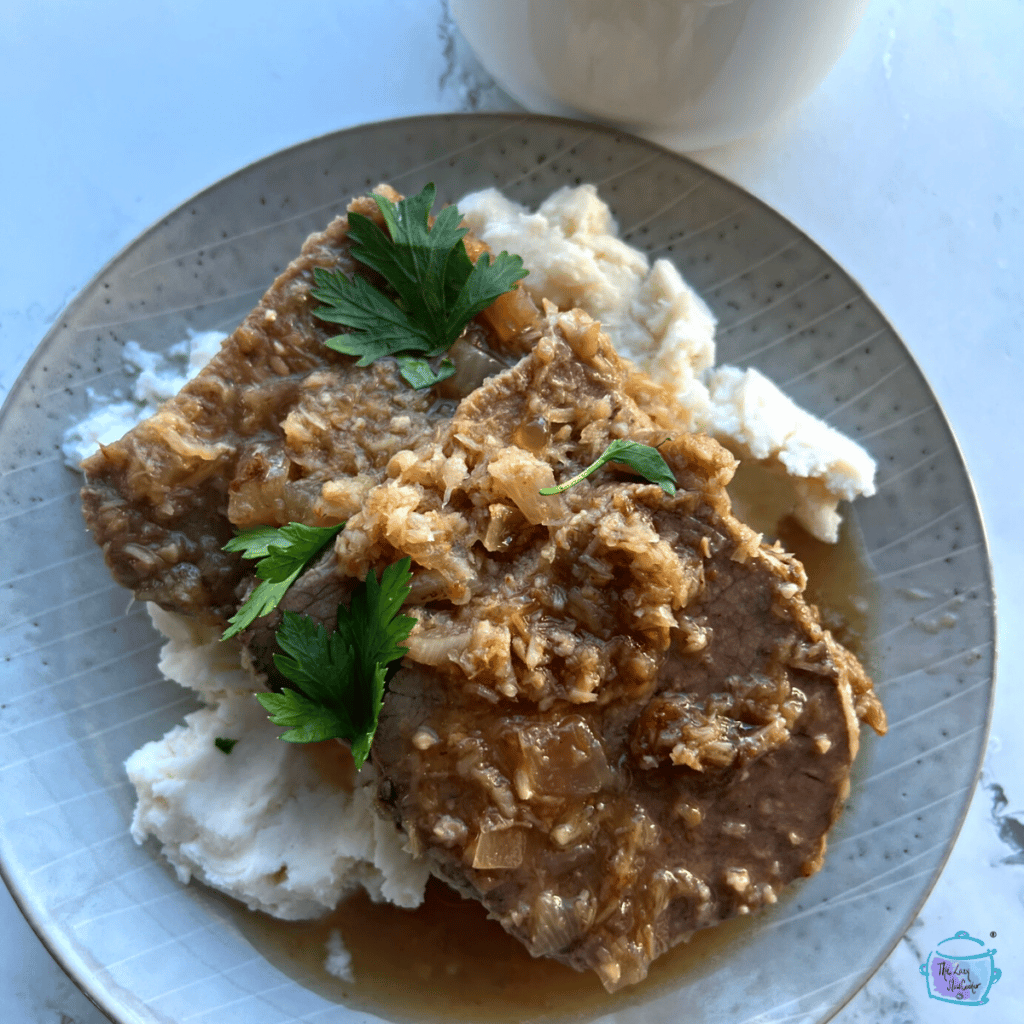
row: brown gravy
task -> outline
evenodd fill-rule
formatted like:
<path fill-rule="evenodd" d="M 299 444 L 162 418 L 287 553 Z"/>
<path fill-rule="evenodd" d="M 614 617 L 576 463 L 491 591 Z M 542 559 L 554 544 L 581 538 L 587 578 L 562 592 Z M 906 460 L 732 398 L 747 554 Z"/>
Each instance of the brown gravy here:
<path fill-rule="evenodd" d="M 316 922 L 287 923 L 248 911 L 228 899 L 222 903 L 253 947 L 297 982 L 331 1000 L 396 1021 L 530 1021 L 587 1019 L 642 1003 L 675 986 L 681 976 L 692 978 L 713 969 L 756 928 L 756 919 L 738 918 L 698 933 L 657 960 L 644 983 L 608 996 L 595 975 L 578 973 L 554 961 L 533 958 L 473 901 L 464 900 L 441 883 L 430 881 L 425 904 L 413 912 L 372 902 L 362 893 L 352 897 L 328 917 Z M 837 545 L 819 543 L 787 516 L 785 489 L 776 476 L 758 466 L 742 466 L 729 489 L 736 513 L 770 540 L 778 539 L 804 562 L 809 576 L 808 598 L 820 608 L 827 624 L 869 667 L 874 589 L 855 524 L 845 521 Z M 336 929 L 350 955 L 354 984 L 333 977 L 325 971 L 326 943 Z M 783 904 L 793 895 L 792 887 L 782 897 Z"/>
<path fill-rule="evenodd" d="M 371 1011 L 393 1021 L 440 1021 L 499 1022 L 588 1019 L 644 1002 L 673 987 L 680 976 L 692 977 L 713 968 L 751 928 L 751 918 L 737 918 L 698 933 L 654 962 L 644 983 L 608 995 L 594 973 L 580 973 L 552 960 L 532 959 L 524 947 L 488 918 L 482 904 L 462 898 L 441 883 L 430 880 L 424 904 L 414 912 L 370 901 L 363 892 L 354 896 L 321 921 L 288 923 L 249 912 L 231 901 L 224 901 L 240 931 L 260 954 L 299 983 L 327 998 L 360 1010 Z M 325 944 L 336 929 L 350 955 L 354 984 L 327 974 Z"/>
<path fill-rule="evenodd" d="M 736 516 L 763 534 L 766 542 L 778 540 L 803 563 L 809 578 L 805 598 L 819 607 L 823 624 L 831 630 L 837 640 L 856 654 L 870 674 L 873 666 L 869 640 L 874 627 L 873 615 L 876 604 L 876 590 L 864 552 L 864 545 L 857 525 L 847 516 L 843 521 L 838 542 L 830 544 L 819 541 L 806 532 L 789 514 L 790 503 L 789 484 L 775 473 L 757 464 L 742 463 L 728 489 Z"/>

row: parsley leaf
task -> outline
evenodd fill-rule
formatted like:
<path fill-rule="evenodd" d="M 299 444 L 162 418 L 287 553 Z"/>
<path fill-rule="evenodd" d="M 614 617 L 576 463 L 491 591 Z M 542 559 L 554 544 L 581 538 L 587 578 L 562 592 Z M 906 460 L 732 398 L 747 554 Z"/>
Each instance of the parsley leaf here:
<path fill-rule="evenodd" d="M 236 739 L 221 737 L 216 737 L 214 741 L 215 746 L 226 755 L 230 755 L 238 740 Z"/>
<path fill-rule="evenodd" d="M 539 489 L 542 495 L 551 495 L 561 493 L 574 486 L 610 461 L 626 465 L 639 475 L 651 482 L 656 483 L 667 493 L 673 496 L 676 492 L 676 484 L 673 472 L 657 449 L 635 441 L 623 439 L 615 439 L 606 448 L 599 458 L 578 474 L 563 484 L 552 487 Z"/>
<path fill-rule="evenodd" d="M 527 275 L 520 257 L 503 252 L 492 260 L 488 252 L 481 255 L 474 266 L 462 240 L 469 230 L 461 226 L 461 216 L 454 205 L 442 209 L 430 227 L 429 218 L 437 190 L 429 183 L 421 193 L 395 203 L 380 195 L 373 194 L 389 232 L 385 233 L 370 219 L 357 213 L 349 213 L 349 235 L 353 242 L 350 252 L 357 261 L 381 274 L 398 295 L 395 303 L 358 274 L 350 279 L 339 270 L 314 269 L 315 285 L 310 294 L 325 304 L 314 311 L 318 319 L 352 328 L 351 333 L 335 336 L 325 343 L 334 350 L 359 358 L 357 364 L 364 367 L 380 357 L 399 354 L 400 373 L 415 388 L 425 388 L 455 373 L 448 359 L 435 372 L 426 361 L 446 353 L 470 320 Z"/>
<path fill-rule="evenodd" d="M 451 376 L 456 372 L 456 368 L 450 359 L 443 359 L 436 373 L 431 367 L 426 359 L 419 358 L 405 354 L 399 354 L 397 358 L 401 375 L 410 385 L 417 389 L 429 387 Z"/>
<path fill-rule="evenodd" d="M 315 742 L 336 737 L 350 742 L 356 767 L 361 767 L 369 753 L 379 718 L 391 664 L 405 656 L 404 644 L 416 620 L 398 613 L 410 590 L 411 560 L 407 557 L 383 570 L 379 582 L 373 570 L 353 593 L 349 607 L 338 605 L 336 631 L 331 633 L 310 618 L 286 611 L 276 639 L 284 652 L 273 657 L 279 671 L 302 690 L 284 689 L 281 693 L 257 694 L 258 700 L 269 713 L 271 722 L 289 729 L 280 738 L 292 742 Z"/>
<path fill-rule="evenodd" d="M 225 551 L 240 551 L 244 559 L 260 559 L 255 568 L 256 575 L 261 581 L 245 602 L 229 620 L 230 625 L 223 635 L 223 641 L 247 628 L 256 619 L 274 610 L 290 586 L 314 557 L 337 535 L 345 523 L 330 527 L 311 527 L 292 522 L 281 528 L 261 526 L 241 531 L 223 547 Z"/>

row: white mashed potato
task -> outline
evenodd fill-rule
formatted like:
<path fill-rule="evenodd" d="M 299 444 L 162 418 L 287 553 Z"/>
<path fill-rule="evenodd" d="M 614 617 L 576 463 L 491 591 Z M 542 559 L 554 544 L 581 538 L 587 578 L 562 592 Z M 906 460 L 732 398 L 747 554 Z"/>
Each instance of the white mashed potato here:
<path fill-rule="evenodd" d="M 841 521 L 837 508 L 839 501 L 874 494 L 875 462 L 861 446 L 797 405 L 757 370 L 723 366 L 706 375 L 710 406 L 704 430 L 720 439 L 742 457 L 756 460 L 780 470 L 779 479 L 788 478 L 794 490 L 793 515 L 810 534 L 823 541 L 835 543 Z"/>
<path fill-rule="evenodd" d="M 165 677 L 194 690 L 208 703 L 163 737 L 140 748 L 125 764 L 138 796 L 131 834 L 140 844 L 152 834 L 184 884 L 194 877 L 255 908 L 287 920 L 317 918 L 335 907 L 342 897 L 360 886 L 374 899 L 412 908 L 421 903 L 428 873 L 423 861 L 415 861 L 402 848 L 397 832 L 373 812 L 373 772 L 364 769 L 351 786 L 319 769 L 308 748 L 279 740 L 281 730 L 269 723 L 266 712 L 252 695 L 262 688 L 242 666 L 238 642 L 221 642 L 216 629 L 197 625 L 150 604 L 152 622 L 169 638 L 158 664 Z M 216 745 L 216 739 L 236 741 L 229 754 Z"/>
<path fill-rule="evenodd" d="M 402 848 L 394 830 L 372 813 L 372 772 L 368 765 L 351 786 L 322 773 L 310 748 L 283 742 L 252 694 L 261 686 L 241 665 L 238 644 L 220 642 L 215 632 L 151 607 L 154 624 L 168 637 L 159 666 L 168 678 L 196 691 L 207 706 L 187 716 L 184 724 L 134 753 L 125 766 L 139 796 L 131 833 L 140 844 L 153 835 L 183 882 L 195 877 L 255 908 L 289 920 L 321 916 L 357 886 L 374 898 L 413 908 L 422 901 L 427 869 Z M 674 387 L 690 418 L 686 428 L 711 432 L 742 453 L 775 466 L 796 481 L 796 514 L 813 535 L 834 541 L 838 525 L 837 502 L 873 492 L 874 463 L 860 447 L 792 403 L 759 372 L 715 367 L 714 317 L 667 260 L 653 263 L 617 238 L 611 214 L 592 186 L 557 191 L 533 214 L 490 189 L 458 203 L 474 231 L 493 247 L 521 254 L 530 273 L 525 283 L 533 294 L 565 307 L 580 306 L 600 320 L 618 348 L 659 380 Z M 90 417 L 67 433 L 64 453 L 73 467 L 100 442 L 114 440 L 178 390 L 217 349 L 224 335 L 210 333 L 189 338 L 163 358 L 128 343 L 124 360 L 140 372 L 130 397 L 94 404 Z M 339 937 L 332 937 L 326 966 L 335 974 L 351 977 L 351 965 Z M 229 754 L 216 746 L 216 739 L 238 740 Z"/>
<path fill-rule="evenodd" d="M 557 190 L 533 213 L 491 189 L 468 196 L 457 205 L 474 232 L 493 248 L 521 254 L 530 274 L 523 282 L 535 298 L 547 297 L 563 308 L 578 306 L 600 321 L 620 353 L 634 360 L 654 378 L 673 388 L 689 419 L 683 426 L 690 431 L 712 434 L 743 457 L 759 460 L 783 470 L 794 484 L 793 515 L 815 538 L 834 543 L 838 537 L 838 501 L 874 494 L 874 461 L 860 446 L 792 402 L 760 372 L 725 366 L 715 369 L 714 316 L 668 260 L 660 259 L 650 266 L 646 257 L 617 238 L 612 216 L 592 185 Z"/>

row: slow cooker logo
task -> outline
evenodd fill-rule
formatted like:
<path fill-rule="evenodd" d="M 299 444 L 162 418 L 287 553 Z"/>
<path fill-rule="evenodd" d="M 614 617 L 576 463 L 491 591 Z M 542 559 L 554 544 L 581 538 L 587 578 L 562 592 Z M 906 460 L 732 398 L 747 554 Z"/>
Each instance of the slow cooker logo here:
<path fill-rule="evenodd" d="M 985 949 L 985 942 L 961 930 L 951 937 L 941 941 L 918 970 L 926 978 L 928 993 L 931 998 L 962 1005 L 980 1005 L 988 1002 L 988 992 L 1002 974 L 994 961 L 995 949 Z"/>

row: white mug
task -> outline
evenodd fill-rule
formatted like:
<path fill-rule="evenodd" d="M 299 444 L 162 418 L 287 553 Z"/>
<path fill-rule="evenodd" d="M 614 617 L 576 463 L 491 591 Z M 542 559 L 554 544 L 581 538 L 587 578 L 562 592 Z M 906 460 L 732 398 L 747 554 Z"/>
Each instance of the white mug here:
<path fill-rule="evenodd" d="M 505 90 L 530 110 L 569 116 L 590 116 L 651 135 L 682 149 L 698 149 L 731 141 L 756 131 L 801 101 L 823 80 L 849 42 L 869 0 L 450 0 L 451 14 L 484 66 Z"/>

